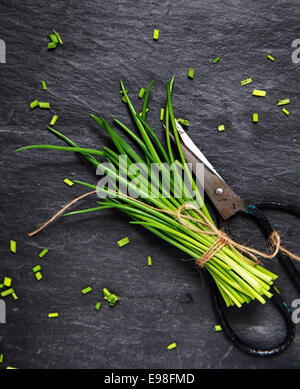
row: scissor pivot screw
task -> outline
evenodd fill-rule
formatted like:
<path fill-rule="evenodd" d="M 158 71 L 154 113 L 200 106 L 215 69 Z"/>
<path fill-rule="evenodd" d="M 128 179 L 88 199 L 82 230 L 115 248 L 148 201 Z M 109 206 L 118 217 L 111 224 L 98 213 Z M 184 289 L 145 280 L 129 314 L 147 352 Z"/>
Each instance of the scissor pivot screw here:
<path fill-rule="evenodd" d="M 217 196 L 218 195 L 222 195 L 223 193 L 223 189 L 221 188 L 217 188 L 216 191 Z"/>

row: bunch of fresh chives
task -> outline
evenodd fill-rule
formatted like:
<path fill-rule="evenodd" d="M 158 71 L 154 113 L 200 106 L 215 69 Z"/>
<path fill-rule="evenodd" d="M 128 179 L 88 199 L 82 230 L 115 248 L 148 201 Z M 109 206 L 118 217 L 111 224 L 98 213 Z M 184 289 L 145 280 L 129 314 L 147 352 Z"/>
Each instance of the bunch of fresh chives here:
<path fill-rule="evenodd" d="M 16 151 L 32 149 L 46 149 L 70 151 L 79 153 L 95 167 L 101 167 L 100 162 L 96 157 L 104 157 L 109 164 L 106 169 L 119 185 L 113 192 L 108 188 L 98 188 L 94 185 L 84 182 L 74 180 L 75 183 L 99 190 L 107 194 L 114 195 L 114 198 L 106 197 L 94 208 L 71 212 L 66 215 L 90 212 L 114 207 L 130 216 L 132 224 L 139 224 L 170 244 L 178 248 L 196 260 L 200 258 L 217 240 L 216 236 L 199 234 L 194 230 L 195 222 L 186 220 L 185 224 L 180 223 L 176 215 L 177 209 L 191 200 L 193 191 L 195 195 L 197 205 L 211 222 L 211 217 L 200 195 L 191 172 L 188 168 L 181 148 L 175 122 L 172 103 L 172 93 L 174 78 L 167 82 L 167 100 L 165 109 L 166 149 L 146 120 L 147 105 L 152 85 L 152 81 L 145 92 L 141 116 L 136 111 L 121 80 L 122 94 L 126 99 L 129 110 L 138 132 L 132 130 L 122 122 L 117 119 L 112 120 L 118 128 L 136 143 L 137 150 L 130 146 L 121 135 L 109 125 L 105 119 L 90 114 L 91 118 L 108 134 L 114 144 L 114 148 L 104 147 L 102 151 L 80 147 L 74 142 L 53 128 L 46 127 L 54 134 L 67 143 L 69 147 L 45 145 L 37 145 L 24 147 Z M 256 299 L 265 304 L 265 296 L 269 298 L 273 295 L 269 291 L 271 285 L 277 276 L 226 245 L 212 257 L 204 266 L 214 279 L 227 306 L 235 305 L 241 307 L 243 303 Z M 189 180 L 189 186 L 183 181 L 179 170 L 174 170 L 170 187 L 164 188 L 164 182 L 151 174 L 150 163 L 156 163 L 164 171 L 166 164 L 170 165 L 176 162 L 170 138 L 171 131 L 175 139 L 180 161 L 179 165 L 183 168 Z M 133 186 L 130 166 L 137 161 L 144 173 L 140 176 L 140 187 Z M 134 192 L 136 196 L 126 196 L 119 190 L 122 185 Z M 193 210 L 186 210 L 185 214 L 202 221 L 201 216 Z M 149 194 L 155 186 L 158 190 L 160 195 L 154 197 Z M 120 155 L 126 158 L 127 165 L 120 164 Z M 170 196 L 163 196 L 168 190 L 172 190 Z M 182 197 L 174 196 L 181 189 Z"/>

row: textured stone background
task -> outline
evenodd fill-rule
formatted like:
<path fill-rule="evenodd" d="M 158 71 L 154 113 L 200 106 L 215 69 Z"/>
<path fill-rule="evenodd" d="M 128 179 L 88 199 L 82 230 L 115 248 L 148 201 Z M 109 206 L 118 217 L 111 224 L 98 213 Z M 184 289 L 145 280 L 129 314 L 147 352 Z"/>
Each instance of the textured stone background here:
<path fill-rule="evenodd" d="M 27 233 L 47 219 L 63 205 L 86 190 L 77 186 L 71 189 L 62 184 L 65 177 L 95 182 L 94 171 L 76 156 L 66 153 L 38 151 L 14 155 L 13 150 L 19 146 L 42 143 L 63 144 L 44 129 L 54 113 L 60 115 L 56 127 L 82 145 L 102 148 L 109 140 L 87 115 L 90 111 L 109 119 L 117 117 L 131 125 L 126 106 L 120 101 L 119 80 L 123 79 L 135 103 L 141 105 L 137 95 L 141 87 L 155 80 L 150 102 L 149 120 L 158 133 L 163 133 L 158 113 L 165 100 L 165 81 L 175 73 L 174 103 L 176 114 L 191 121 L 190 134 L 219 171 L 241 196 L 255 200 L 280 200 L 299 204 L 300 140 L 299 130 L 300 116 L 299 79 L 300 66 L 291 62 L 292 41 L 299 37 L 299 1 L 186 0 L 182 1 L 150 0 L 129 1 L 63 0 L 50 2 L 1 0 L 0 15 L 0 36 L 7 44 L 7 65 L 0 64 L 1 201 L 0 274 L 13 277 L 19 301 L 7 300 L 7 324 L 0 326 L 0 352 L 5 353 L 5 365 L 27 368 L 299 368 L 300 342 L 298 335 L 290 350 L 275 359 L 262 360 L 247 356 L 234 349 L 222 333 L 214 333 L 215 317 L 211 307 L 208 291 L 192 265 L 181 260 L 181 253 L 138 227 L 128 225 L 128 219 L 114 211 L 61 219 L 34 238 L 27 237 Z M 256 344 L 275 343 L 283 334 L 283 324 L 271 307 L 253 303 L 243 309 L 230 311 L 230 317 L 243 339 L 254 339 Z M 299 221 L 289 216 L 268 213 L 290 248 L 300 253 Z M 262 237 L 255 226 L 241 219 L 234 222 L 233 236 L 246 243 L 265 248 Z M 289 303 L 298 295 L 275 259 L 268 267 L 280 275 L 277 285 Z M 92 309 L 104 286 L 121 296 L 121 302 L 112 309 L 106 303 L 98 313 Z M 48 35 L 53 28 L 60 32 L 65 44 L 53 52 L 47 52 Z M 36 98 L 52 102 L 52 111 L 29 110 L 29 102 Z M 276 105 L 277 99 L 291 97 L 290 116 L 286 117 Z M 41 282 L 35 281 L 31 268 L 42 262 L 44 278 Z M 254 98 L 251 94 L 253 87 L 268 90 L 266 99 Z M 120 250 L 115 243 L 127 234 L 133 243 Z M 18 255 L 9 254 L 9 238 L 18 241 Z M 83 297 L 79 291 L 87 285 L 92 285 L 95 292 Z M 253 76 L 254 84 L 241 88 L 240 80 Z M 39 260 L 38 254 L 43 247 L 50 248 L 46 260 Z M 153 27 L 161 29 L 159 42 L 152 41 Z M 189 80 L 186 73 L 189 66 L 195 67 L 195 80 Z M 60 319 L 48 320 L 47 312 L 60 311 Z M 260 121 L 256 126 L 251 123 L 252 112 L 259 112 Z M 94 199 L 86 199 L 79 205 L 83 208 L 93 206 Z M 166 345 L 177 341 L 178 348 L 167 353 Z M 222 122 L 226 125 L 225 133 L 218 133 L 216 126 Z M 40 80 L 47 80 L 47 92 L 41 90 Z M 147 266 L 146 255 L 153 257 L 152 269 Z M 265 58 L 269 51 L 277 60 L 273 63 Z M 219 55 L 222 60 L 214 66 L 210 60 Z"/>

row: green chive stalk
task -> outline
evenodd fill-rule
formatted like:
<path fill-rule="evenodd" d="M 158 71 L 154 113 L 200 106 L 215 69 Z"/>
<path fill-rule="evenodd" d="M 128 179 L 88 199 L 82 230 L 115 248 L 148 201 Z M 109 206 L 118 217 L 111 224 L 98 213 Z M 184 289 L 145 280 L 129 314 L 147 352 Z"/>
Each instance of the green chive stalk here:
<path fill-rule="evenodd" d="M 136 132 L 117 119 L 113 120 L 117 127 L 131 139 L 136 145 L 136 149 L 129 145 L 124 138 L 103 119 L 93 114 L 89 115 L 110 137 L 114 145 L 113 149 L 106 147 L 100 150 L 81 147 L 58 131 L 48 126 L 49 131 L 68 144 L 66 147 L 49 145 L 36 145 L 24 147 L 15 151 L 42 149 L 68 151 L 78 153 L 95 167 L 101 167 L 100 157 L 109 163 L 105 171 L 116 180 L 117 186 L 113 191 L 107 186 L 103 188 L 82 181 L 72 180 L 76 183 L 110 196 L 98 201 L 96 207 L 66 213 L 65 216 L 98 211 L 110 208 L 114 208 L 128 215 L 131 219 L 130 223 L 141 225 L 155 235 L 176 247 L 197 261 L 202 257 L 217 240 L 218 236 L 202 234 L 196 231 L 195 227 L 208 231 L 209 227 L 198 223 L 203 222 L 203 217 L 192 209 L 185 210 L 184 214 L 192 219 L 185 219 L 184 224 L 179 221 L 176 213 L 179 207 L 191 201 L 194 192 L 195 196 L 193 202 L 213 224 L 212 219 L 197 188 L 192 172 L 188 168 L 180 144 L 175 122 L 172 101 L 173 78 L 167 84 L 165 115 L 166 141 L 167 150 L 146 120 L 146 115 L 149 96 L 153 82 L 151 82 L 144 96 L 142 112 L 141 117 L 136 111 L 121 80 L 121 88 L 137 131 Z M 230 247 L 226 245 L 204 264 L 205 269 L 212 275 L 227 306 L 234 306 L 241 307 L 243 303 L 248 303 L 255 299 L 264 304 L 272 295 L 269 290 L 277 276 Z M 151 163 L 157 164 L 163 173 L 167 171 L 166 167 L 176 162 L 179 167 L 173 170 L 170 179 L 170 185 L 166 189 L 164 181 L 151 173 Z M 134 163 L 139 163 L 142 173 L 139 187 L 132 184 L 133 177 L 130 168 Z M 136 196 L 125 195 L 120 189 L 125 186 Z M 171 130 L 174 136 L 177 150 L 173 150 L 170 135 Z M 184 170 L 189 181 L 189 186 L 184 182 L 181 174 Z M 126 158 L 126 164 L 120 163 L 120 155 Z M 151 196 L 153 187 L 157 190 L 158 196 Z M 179 155 L 180 161 L 175 160 L 175 151 Z M 182 197 L 177 198 L 178 190 L 182 193 Z"/>

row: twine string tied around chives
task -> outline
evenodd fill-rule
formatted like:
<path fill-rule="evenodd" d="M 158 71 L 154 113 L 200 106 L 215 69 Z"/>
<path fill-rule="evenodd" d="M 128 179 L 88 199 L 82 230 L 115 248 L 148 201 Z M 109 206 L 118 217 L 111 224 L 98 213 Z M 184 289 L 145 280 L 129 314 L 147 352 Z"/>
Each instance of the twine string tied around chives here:
<path fill-rule="evenodd" d="M 277 231 L 273 231 L 269 238 L 269 242 L 274 248 L 273 252 L 269 254 L 239 243 L 230 238 L 223 230 L 217 228 L 198 207 L 190 203 L 186 203 L 181 206 L 175 211 L 157 208 L 150 205 L 148 207 L 160 212 L 175 216 L 181 224 L 189 230 L 205 235 L 216 236 L 217 239 L 200 258 L 196 259 L 195 264 L 202 268 L 203 268 L 207 262 L 225 246 L 229 246 L 240 255 L 243 253 L 254 261 L 256 265 L 259 264 L 259 256 L 264 258 L 271 259 L 273 258 L 281 251 L 295 260 L 300 261 L 300 257 L 292 253 L 280 245 L 281 241 L 279 233 Z M 74 199 L 66 205 L 50 219 L 35 231 L 29 233 L 29 236 L 34 236 L 52 222 L 58 217 L 63 214 L 65 210 L 82 199 L 92 194 L 97 193 L 97 190 L 93 190 Z M 202 221 L 190 215 L 183 214 L 188 210 L 192 210 L 198 214 L 202 219 Z M 129 196 L 118 192 L 114 192 L 117 194 L 135 201 L 139 203 L 145 204 L 140 201 Z M 187 222 L 187 220 L 191 221 L 197 224 L 200 224 L 209 229 L 202 229 Z"/>

